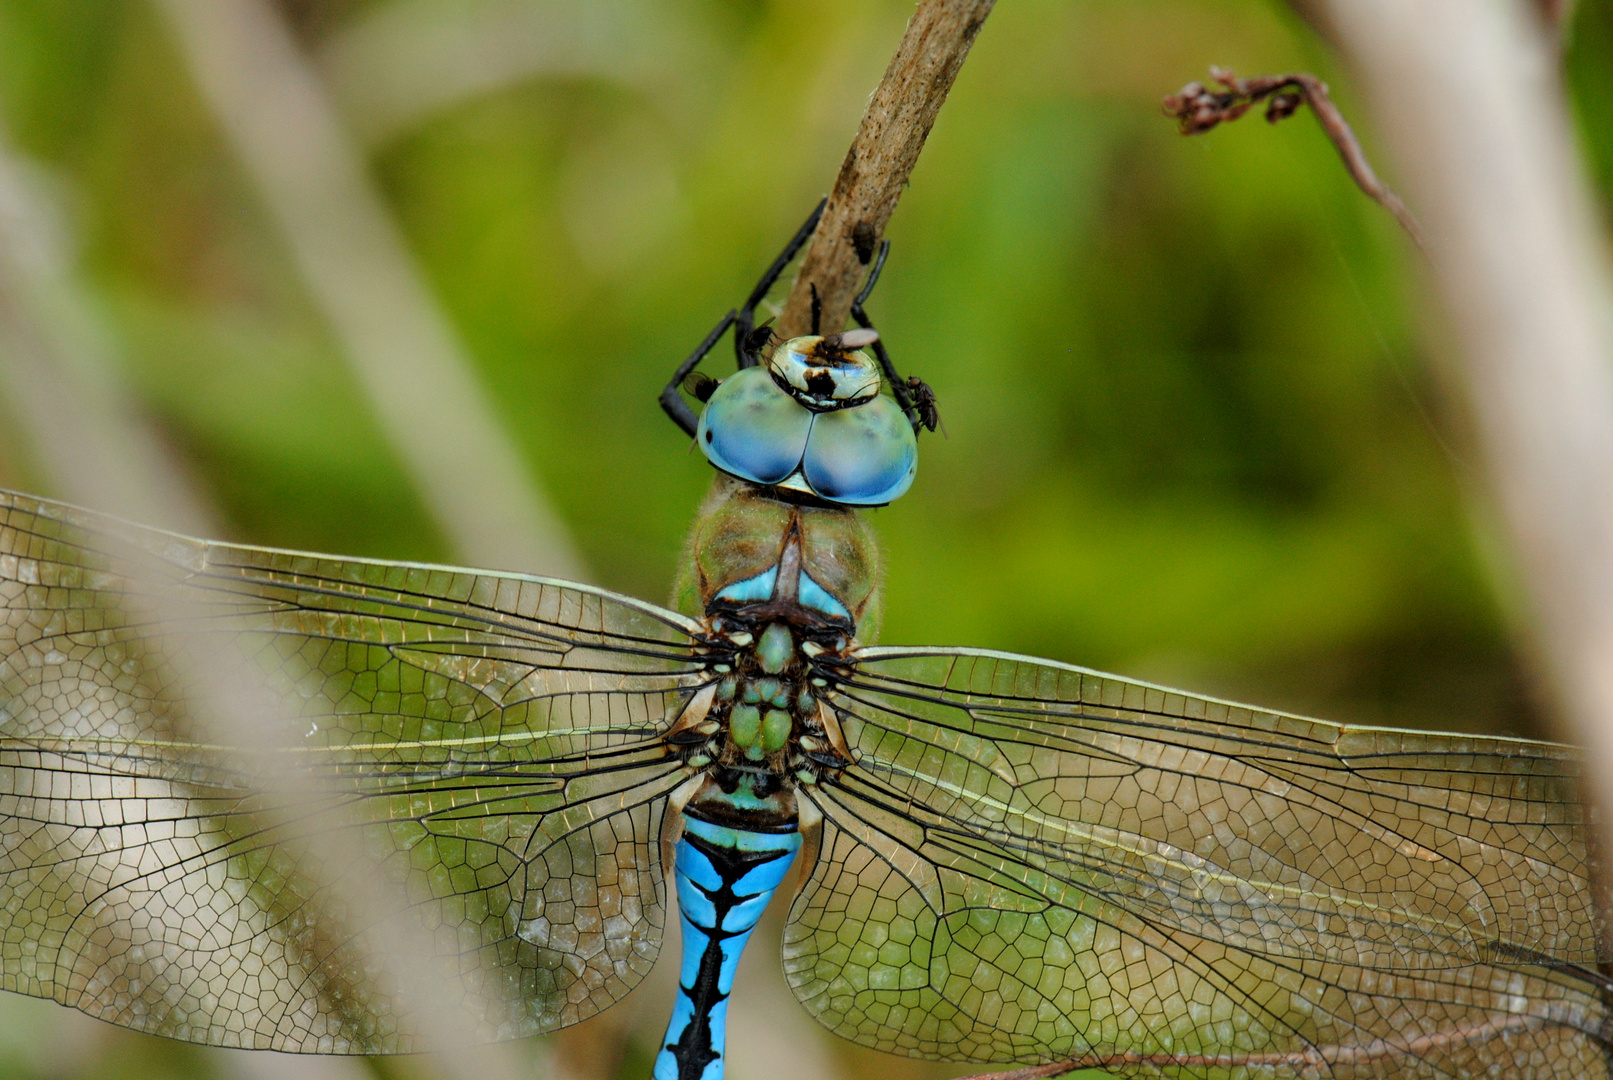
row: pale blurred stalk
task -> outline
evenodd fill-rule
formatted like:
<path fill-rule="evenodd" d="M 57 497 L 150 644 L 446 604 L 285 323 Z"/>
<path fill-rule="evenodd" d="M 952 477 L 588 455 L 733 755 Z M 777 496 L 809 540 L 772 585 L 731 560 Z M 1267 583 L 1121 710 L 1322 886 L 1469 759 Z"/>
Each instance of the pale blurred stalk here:
<path fill-rule="evenodd" d="M 1499 504 L 1509 527 L 1529 594 L 1539 654 L 1573 735 L 1588 750 L 1591 793 L 1600 807 L 1613 808 L 1613 269 L 1571 127 L 1553 30 L 1542 22 L 1536 5 L 1516 0 L 1326 0 L 1328 23 L 1364 81 L 1414 209 L 1427 227 L 1431 266 L 1456 341 Z M 1613 850 L 1604 816 L 1602 850 Z"/>
<path fill-rule="evenodd" d="M 0 140 L 0 383 L 15 421 L 24 429 L 31 464 L 54 492 L 90 507 L 194 535 L 216 535 L 216 518 L 205 496 L 197 491 L 159 436 L 141 417 L 117 374 L 116 342 L 75 278 L 71 243 L 43 173 Z M 247 1080 L 270 1075 L 291 1080 L 355 1080 L 365 1074 L 355 1061 L 308 1059 L 283 1055 L 218 1052 L 220 1072 Z M 52 1010 L 53 1039 L 78 1047 L 105 1043 L 117 1029 L 89 1021 L 76 1011 Z M 72 1064 L 88 1067 L 98 1051 L 78 1054 Z"/>
<path fill-rule="evenodd" d="M 30 463 L 53 493 L 83 505 L 166 528 L 197 534 L 216 533 L 214 516 L 157 433 L 139 415 L 119 377 L 115 343 L 94 306 L 74 280 L 71 244 L 42 170 L 15 154 L 0 136 L 0 384 L 29 452 Z"/>
<path fill-rule="evenodd" d="M 320 80 L 276 12 L 263 0 L 156 0 L 171 24 L 199 86 L 278 223 L 313 299 L 328 319 L 395 448 L 460 560 L 479 566 L 581 580 L 586 574 L 569 536 L 531 476 L 480 383 L 445 313 L 423 278 L 363 161 L 339 126 Z"/>
<path fill-rule="evenodd" d="M 707 83 L 690 68 L 727 62 L 716 42 L 699 30 L 691 11 L 629 0 L 484 0 L 447 4 L 434 0 L 390 0 L 354 15 L 318 46 L 317 63 L 347 132 L 360 146 L 375 146 L 411 130 L 429 118 L 469 101 L 536 78 L 587 78 L 635 86 L 661 100 L 699 94 Z"/>

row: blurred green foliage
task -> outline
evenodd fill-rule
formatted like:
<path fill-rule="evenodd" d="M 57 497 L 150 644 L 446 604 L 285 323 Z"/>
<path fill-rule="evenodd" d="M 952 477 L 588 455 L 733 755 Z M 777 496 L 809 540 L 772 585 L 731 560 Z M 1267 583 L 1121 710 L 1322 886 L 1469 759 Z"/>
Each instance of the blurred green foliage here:
<path fill-rule="evenodd" d="M 1357 192 L 1308 115 L 1271 128 L 1255 119 L 1186 140 L 1159 114 L 1159 97 L 1220 63 L 1246 74 L 1304 67 L 1322 74 L 1371 142 L 1370 124 L 1335 59 L 1282 5 L 1266 0 L 1007 0 L 983 30 L 891 225 L 893 256 L 870 308 L 900 365 L 936 387 L 948 437 L 927 437 L 913 493 L 874 516 L 887 548 L 886 641 L 1012 649 L 1358 722 L 1539 734 L 1538 705 L 1509 636 L 1504 572 L 1460 402 L 1432 370 L 1415 254 L 1389 217 Z M 599 582 L 663 600 L 710 470 L 655 406 L 665 376 L 749 284 L 829 183 L 911 7 L 904 1 L 623 0 L 612 7 L 662 26 L 628 58 L 513 79 L 430 112 L 369 149 L 375 176 L 530 466 L 553 496 Z M 191 82 L 167 27 L 148 4 L 0 0 L 0 100 L 13 151 L 42 169 L 76 239 L 79 278 L 112 329 L 140 405 L 219 505 L 236 539 L 398 559 L 453 560 L 308 295 L 278 231 Z M 1585 0 L 1566 59 L 1588 155 L 1604 191 L 1613 191 L 1613 1 Z M 202 1075 L 214 1068 L 188 1049 L 53 1067 L 8 1028 L 0 1075 Z M 325 56 L 388 1 L 282 0 L 307 50 Z M 26 447 L 0 436 L 0 483 L 39 489 Z"/>

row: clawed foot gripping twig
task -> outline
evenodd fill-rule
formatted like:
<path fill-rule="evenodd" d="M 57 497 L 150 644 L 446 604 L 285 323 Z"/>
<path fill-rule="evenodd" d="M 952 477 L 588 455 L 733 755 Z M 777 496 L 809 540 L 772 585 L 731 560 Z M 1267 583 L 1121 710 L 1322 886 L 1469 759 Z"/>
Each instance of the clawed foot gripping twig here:
<path fill-rule="evenodd" d="M 1201 134 L 1224 122 L 1236 120 L 1259 102 L 1266 101 L 1265 118 L 1273 124 L 1294 114 L 1302 104 L 1308 103 L 1360 189 L 1390 212 L 1422 250 L 1424 243 L 1419 224 L 1397 194 L 1379 179 L 1367 159 L 1356 134 L 1331 100 L 1326 84 L 1306 71 L 1239 79 L 1229 68 L 1211 67 L 1211 78 L 1225 89 L 1216 91 L 1195 80 L 1162 100 L 1164 112 L 1178 121 L 1182 135 Z"/>

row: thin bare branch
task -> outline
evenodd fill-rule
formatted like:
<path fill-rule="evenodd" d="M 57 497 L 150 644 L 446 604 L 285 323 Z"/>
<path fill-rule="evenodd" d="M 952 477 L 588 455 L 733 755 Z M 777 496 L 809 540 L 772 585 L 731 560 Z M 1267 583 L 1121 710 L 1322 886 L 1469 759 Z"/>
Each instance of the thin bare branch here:
<path fill-rule="evenodd" d="M 838 331 L 848 318 L 853 298 L 928 135 L 975 38 L 996 0 L 924 0 L 912 16 L 900 45 L 870 103 L 838 176 L 777 327 L 785 338 L 809 331 L 812 321 L 815 286 L 824 331 Z"/>
<path fill-rule="evenodd" d="M 1177 120 L 1183 135 L 1201 134 L 1224 122 L 1236 120 L 1257 103 L 1266 102 L 1265 118 L 1273 124 L 1293 115 L 1302 104 L 1309 104 L 1324 132 L 1334 145 L 1359 188 L 1391 213 L 1420 248 L 1425 247 L 1419 224 L 1395 191 L 1377 177 L 1355 133 L 1331 99 L 1326 83 L 1304 71 L 1240 79 L 1228 68 L 1211 67 L 1211 78 L 1226 89 L 1216 92 L 1195 81 L 1163 99 L 1163 111 Z"/>

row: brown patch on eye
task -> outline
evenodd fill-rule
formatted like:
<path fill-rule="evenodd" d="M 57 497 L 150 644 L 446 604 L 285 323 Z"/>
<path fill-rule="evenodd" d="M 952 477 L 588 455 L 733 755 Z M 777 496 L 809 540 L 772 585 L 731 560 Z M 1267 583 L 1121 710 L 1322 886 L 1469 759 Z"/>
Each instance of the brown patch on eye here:
<path fill-rule="evenodd" d="M 832 397 L 835 389 L 835 380 L 827 369 L 816 368 L 806 370 L 804 380 L 807 391 L 812 394 L 821 397 Z"/>

